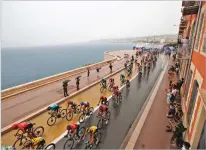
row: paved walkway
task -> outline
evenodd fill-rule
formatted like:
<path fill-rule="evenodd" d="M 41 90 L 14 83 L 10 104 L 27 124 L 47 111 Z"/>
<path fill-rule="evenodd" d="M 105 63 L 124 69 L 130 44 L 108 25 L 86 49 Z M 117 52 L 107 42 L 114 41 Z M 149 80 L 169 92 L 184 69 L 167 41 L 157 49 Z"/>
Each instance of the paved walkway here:
<path fill-rule="evenodd" d="M 168 87 L 168 77 L 167 70 L 166 72 L 161 83 L 158 91 L 155 97 L 155 99 L 148 115 L 145 122 L 143 127 L 137 140 L 135 145 L 134 149 L 169 149 L 170 147 L 170 140 L 172 136 L 172 133 L 166 132 L 166 126 L 168 125 L 168 121 L 166 117 L 166 115 L 168 112 L 168 110 L 166 100 L 166 94 L 165 89 L 169 88 Z M 169 65 L 173 64 L 171 63 L 173 62 L 169 61 Z"/>
<path fill-rule="evenodd" d="M 64 133 L 67 125 L 73 123 L 77 122 L 80 115 L 74 115 L 72 120 L 71 121 L 67 121 L 66 118 L 61 119 L 63 118 L 58 119 L 54 126 L 48 126 L 47 123 L 47 119 L 51 116 L 47 113 L 49 112 L 45 112 L 28 121 L 33 122 L 35 122 L 37 126 L 43 126 L 44 128 L 44 134 L 43 136 L 45 140 L 49 143 L 56 139 L 59 136 L 63 133 Z M 99 101 L 100 96 L 103 95 L 107 97 L 111 96 L 112 93 L 108 91 L 107 91 L 104 93 L 100 93 L 100 84 L 97 84 L 95 85 L 80 93 L 79 93 L 72 98 L 72 100 L 76 102 L 78 104 L 82 101 L 86 101 L 90 103 L 91 106 L 95 108 L 97 105 Z M 12 130 L 2 136 L 2 144 L 5 145 L 11 145 L 15 142 L 16 138 L 13 135 L 17 132 L 14 130 Z M 124 71 L 122 71 L 118 73 L 112 76 L 115 80 L 115 84 L 117 84 L 120 88 L 120 83 L 119 76 L 120 78 L 120 73 L 124 73 Z M 138 73 L 137 72 L 135 65 L 134 64 L 133 71 L 133 72 L 130 78 L 131 78 Z M 59 105 L 63 108 L 65 108 L 67 107 L 67 103 L 65 102 Z"/>
<path fill-rule="evenodd" d="M 3 128 L 12 123 L 19 120 L 20 119 L 25 117 L 32 113 L 33 113 L 50 104 L 63 98 L 64 98 L 62 83 L 63 80 L 60 80 L 60 81 L 53 83 L 47 85 L 15 96 L 3 101 L 2 102 L 1 106 L 2 106 L 1 114 L 2 112 L 2 124 L 1 122 L 2 128 Z M 91 70 L 89 79 L 88 77 L 87 79 L 87 72 L 80 74 L 82 76 L 80 80 L 80 89 L 87 86 L 92 83 L 98 80 L 106 75 L 110 74 L 110 70 L 108 65 L 107 65 L 103 67 L 102 68 L 98 74 L 95 70 Z M 68 93 L 70 94 L 76 92 L 76 90 L 75 77 L 71 77 L 70 80 L 72 81 L 68 83 Z M 123 58 L 122 60 L 118 61 L 116 61 L 113 65 L 113 71 L 117 71 L 118 69 L 122 68 L 125 61 Z M 124 55 L 125 51 L 121 51 L 123 52 L 118 52 L 118 55 Z M 129 54 L 133 54 L 136 52 L 134 51 L 128 51 Z"/>

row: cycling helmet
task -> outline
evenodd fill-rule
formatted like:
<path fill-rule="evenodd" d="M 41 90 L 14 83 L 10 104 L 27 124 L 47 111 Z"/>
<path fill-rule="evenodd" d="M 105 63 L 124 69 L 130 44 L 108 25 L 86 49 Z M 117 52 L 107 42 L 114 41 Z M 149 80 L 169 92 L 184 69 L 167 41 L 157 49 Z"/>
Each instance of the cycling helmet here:
<path fill-rule="evenodd" d="M 86 103 L 84 102 L 80 102 L 81 105 L 84 105 Z"/>
<path fill-rule="evenodd" d="M 101 96 L 100 99 L 104 99 L 104 96 Z"/>
<path fill-rule="evenodd" d="M 51 110 L 52 108 L 50 105 L 47 109 L 47 110 Z"/>
<path fill-rule="evenodd" d="M 71 104 L 72 102 L 73 101 L 69 100 L 68 99 L 67 104 Z"/>
<path fill-rule="evenodd" d="M 18 124 L 13 124 L 12 127 L 12 129 L 17 129 L 18 128 Z"/>
<path fill-rule="evenodd" d="M 114 85 L 114 88 L 118 89 L 118 86 L 116 85 Z"/>

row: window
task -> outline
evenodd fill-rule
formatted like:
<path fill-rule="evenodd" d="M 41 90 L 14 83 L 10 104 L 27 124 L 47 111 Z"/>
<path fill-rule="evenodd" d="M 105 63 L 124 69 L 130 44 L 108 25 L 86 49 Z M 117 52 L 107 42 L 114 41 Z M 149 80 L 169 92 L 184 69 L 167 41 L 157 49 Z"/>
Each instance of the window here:
<path fill-rule="evenodd" d="M 206 33 L 205 31 L 204 36 L 203 48 L 203 52 L 206 52 Z"/>
<path fill-rule="evenodd" d="M 197 149 L 205 149 L 206 147 L 206 121 L 205 121 L 202 131 L 199 142 Z"/>
<path fill-rule="evenodd" d="M 196 18 L 195 20 L 192 27 L 191 34 L 189 35 L 191 35 L 189 39 L 190 40 L 189 43 L 189 51 L 193 50 L 192 49 L 192 45 L 194 40 L 195 30 L 196 22 Z"/>
<path fill-rule="evenodd" d="M 201 32 L 203 21 L 204 17 L 204 13 L 203 13 L 200 18 L 199 23 L 197 37 L 195 47 L 197 49 L 198 49 L 199 43 Z"/>
<path fill-rule="evenodd" d="M 190 69 L 188 76 L 186 86 L 186 91 L 185 95 L 186 93 L 186 98 L 187 98 L 190 85 L 191 81 L 192 73 L 193 73 Z"/>
<path fill-rule="evenodd" d="M 194 83 L 191 97 L 189 105 L 188 113 L 187 117 L 188 121 L 188 124 L 190 124 L 193 112 L 196 100 L 198 91 L 199 85 L 196 79 L 194 82 Z"/>

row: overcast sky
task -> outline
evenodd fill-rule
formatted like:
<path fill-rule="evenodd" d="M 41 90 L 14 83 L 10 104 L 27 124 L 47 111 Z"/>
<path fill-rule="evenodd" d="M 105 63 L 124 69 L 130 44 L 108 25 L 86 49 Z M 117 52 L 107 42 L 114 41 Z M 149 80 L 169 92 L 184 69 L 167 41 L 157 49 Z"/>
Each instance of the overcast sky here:
<path fill-rule="evenodd" d="M 62 1 L 59 2 L 55 1 L 31 1 L 27 2 L 21 1 L 2 1 L 2 47 L 19 47 L 32 46 L 53 45 L 57 45 L 94 40 L 105 38 L 113 38 L 130 37 L 166 34 L 177 34 L 179 28 L 172 25 L 179 24 L 181 15 L 181 1 L 161 1 L 157 2 L 151 1 L 112 1 L 114 2 L 106 1 Z"/>

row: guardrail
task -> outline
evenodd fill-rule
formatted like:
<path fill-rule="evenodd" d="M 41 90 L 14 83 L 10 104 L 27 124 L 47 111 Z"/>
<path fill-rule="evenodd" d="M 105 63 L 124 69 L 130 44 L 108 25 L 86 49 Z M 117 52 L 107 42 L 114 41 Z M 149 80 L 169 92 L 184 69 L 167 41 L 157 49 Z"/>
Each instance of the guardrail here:
<path fill-rule="evenodd" d="M 97 63 L 86 66 L 72 70 L 58 74 L 44 78 L 30 82 L 17 86 L 3 90 L 2 90 L 1 94 L 1 98 L 2 100 L 6 100 L 8 98 L 22 93 L 25 92 L 32 90 L 39 87 L 44 86 L 57 81 L 73 76 L 84 72 L 87 71 L 87 68 L 93 69 L 91 68 L 101 67 L 108 64 L 109 63 L 118 60 L 117 56 L 112 55 L 115 58 L 111 59 Z M 112 54 L 108 54 L 110 55 Z"/>

